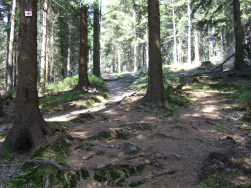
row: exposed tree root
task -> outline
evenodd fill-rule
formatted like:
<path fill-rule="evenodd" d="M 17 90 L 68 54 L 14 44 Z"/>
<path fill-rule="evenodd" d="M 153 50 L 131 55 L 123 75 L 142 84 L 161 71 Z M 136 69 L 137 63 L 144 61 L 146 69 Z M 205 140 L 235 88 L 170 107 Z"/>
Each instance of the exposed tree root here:
<path fill-rule="evenodd" d="M 51 165 L 55 167 L 57 170 L 61 172 L 66 170 L 68 169 L 60 165 L 55 161 L 47 160 L 26 160 L 24 164 L 34 163 L 37 164 Z"/>
<path fill-rule="evenodd" d="M 150 181 L 150 180 L 160 176 L 167 175 L 171 175 L 177 172 L 177 170 L 168 170 L 170 171 L 166 171 L 159 173 L 152 174 L 151 176 L 147 177 L 146 177 L 142 179 L 137 180 L 136 182 L 138 182 L 142 183 L 142 184 L 147 182 Z"/>

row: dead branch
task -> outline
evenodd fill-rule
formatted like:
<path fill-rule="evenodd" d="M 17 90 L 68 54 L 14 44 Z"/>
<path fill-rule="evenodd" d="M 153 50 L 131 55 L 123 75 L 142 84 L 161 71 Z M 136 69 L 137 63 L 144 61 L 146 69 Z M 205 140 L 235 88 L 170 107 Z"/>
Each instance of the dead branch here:
<path fill-rule="evenodd" d="M 210 71 L 210 73 L 211 73 L 223 65 L 230 59 L 234 56 L 235 56 L 235 53 L 233 54 L 220 64 Z"/>

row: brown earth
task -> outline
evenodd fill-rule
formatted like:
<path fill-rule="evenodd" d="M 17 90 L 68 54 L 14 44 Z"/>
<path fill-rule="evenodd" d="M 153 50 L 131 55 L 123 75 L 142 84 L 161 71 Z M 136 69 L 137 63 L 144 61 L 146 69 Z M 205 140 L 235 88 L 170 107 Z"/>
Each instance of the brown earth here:
<path fill-rule="evenodd" d="M 251 170 L 250 136 L 251 126 L 230 115 L 222 107 L 223 102 L 215 92 L 205 92 L 185 91 L 196 105 L 188 108 L 181 108 L 161 110 L 141 105 L 138 101 L 143 97 L 144 93 L 131 88 L 132 79 L 111 79 L 114 81 L 106 81 L 111 93 L 109 100 L 90 108 L 67 111 L 45 116 L 47 122 L 60 122 L 67 128 L 75 139 L 70 141 L 72 152 L 67 162 L 71 165 L 73 171 L 84 169 L 90 173 L 90 177 L 86 180 L 81 180 L 78 184 L 78 188 L 89 188 L 118 186 L 129 187 L 137 182 L 141 188 L 177 188 L 216 187 L 230 187 L 251 186 L 250 174 Z M 10 165 L 3 162 L 0 165 L 0 180 L 5 180 L 10 173 Z M 95 179 L 104 180 L 98 183 Z"/>

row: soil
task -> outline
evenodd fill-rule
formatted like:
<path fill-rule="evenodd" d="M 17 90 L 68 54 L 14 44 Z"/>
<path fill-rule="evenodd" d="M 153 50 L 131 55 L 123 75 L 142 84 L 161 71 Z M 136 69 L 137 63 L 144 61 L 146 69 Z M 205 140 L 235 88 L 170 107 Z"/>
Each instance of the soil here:
<path fill-rule="evenodd" d="M 68 129 L 74 139 L 70 142 L 72 152 L 67 161 L 71 166 L 72 171 L 77 171 L 84 168 L 91 174 L 87 180 L 81 180 L 76 187 L 87 188 L 119 186 L 128 187 L 135 185 L 144 188 L 177 188 L 216 187 L 232 187 L 251 186 L 251 154 L 250 146 L 251 126 L 247 123 L 225 114 L 232 114 L 221 107 L 223 102 L 215 92 L 206 92 L 184 91 L 196 105 L 186 108 L 176 107 L 172 109 L 160 110 L 153 107 L 144 106 L 138 101 L 144 96 L 144 92 L 138 91 L 131 88 L 132 79 L 119 79 L 107 77 L 106 82 L 110 92 L 110 99 L 90 108 L 60 112 L 45 116 L 47 122 L 59 122 Z M 11 175 L 10 168 L 13 164 L 0 162 L 0 187 L 4 187 L 2 183 Z M 4 122 L 0 127 L 0 133 L 2 127 L 7 126 Z"/>

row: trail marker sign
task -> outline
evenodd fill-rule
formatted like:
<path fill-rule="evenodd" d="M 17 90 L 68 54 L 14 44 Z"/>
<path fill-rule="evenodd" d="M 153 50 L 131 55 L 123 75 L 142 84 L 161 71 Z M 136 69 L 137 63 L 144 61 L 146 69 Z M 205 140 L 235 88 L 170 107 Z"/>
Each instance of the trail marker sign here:
<path fill-rule="evenodd" d="M 25 16 L 30 16 L 28 17 L 32 16 L 32 11 L 25 11 Z"/>

